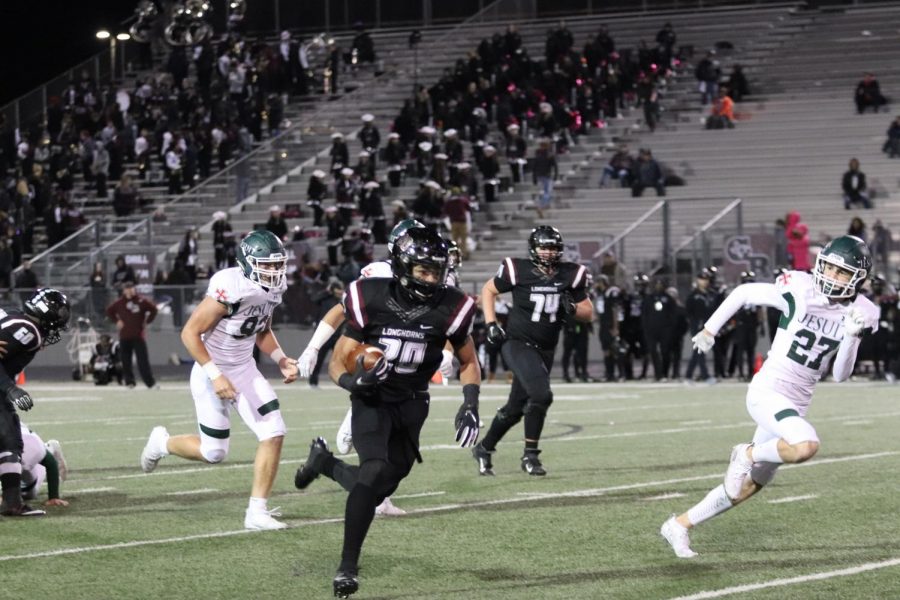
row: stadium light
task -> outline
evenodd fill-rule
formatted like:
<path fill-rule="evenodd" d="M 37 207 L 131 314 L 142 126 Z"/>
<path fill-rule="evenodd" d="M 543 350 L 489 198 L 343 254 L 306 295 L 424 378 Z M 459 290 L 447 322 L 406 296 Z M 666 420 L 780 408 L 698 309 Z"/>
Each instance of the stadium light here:
<path fill-rule="evenodd" d="M 105 30 L 101 30 L 96 32 L 96 38 L 100 40 L 105 40 L 110 39 L 111 35 L 109 31 Z"/>
<path fill-rule="evenodd" d="M 129 33 L 120 33 L 116 35 L 116 39 L 119 41 L 127 41 L 131 39 L 131 37 Z"/>

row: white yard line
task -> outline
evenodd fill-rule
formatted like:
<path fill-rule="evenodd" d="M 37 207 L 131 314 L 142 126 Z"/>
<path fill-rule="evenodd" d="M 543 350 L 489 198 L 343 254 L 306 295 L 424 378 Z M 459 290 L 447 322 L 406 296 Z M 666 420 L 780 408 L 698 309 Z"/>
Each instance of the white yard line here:
<path fill-rule="evenodd" d="M 75 496 L 83 494 L 103 493 L 106 492 L 115 491 L 116 488 L 112 487 L 100 487 L 96 488 L 76 489 L 69 489 L 67 486 L 66 491 L 66 496 Z"/>
<path fill-rule="evenodd" d="M 445 491 L 434 491 L 432 492 L 426 492 L 409 494 L 395 495 L 390 496 L 393 499 L 408 499 L 417 498 L 438 496 L 447 494 Z"/>
<path fill-rule="evenodd" d="M 687 496 L 683 493 L 676 492 L 672 493 L 668 493 L 654 496 L 643 499 L 647 501 L 652 501 L 665 500 L 679 498 Z"/>
<path fill-rule="evenodd" d="M 219 492 L 219 489 L 211 488 L 202 488 L 200 489 L 183 491 L 171 492 L 164 494 L 167 496 L 182 496 L 198 494 L 202 494 Z"/>
<path fill-rule="evenodd" d="M 796 577 L 779 579 L 754 584 L 750 584 L 700 592 L 695 594 L 680 596 L 670 600 L 702 600 L 716 598 L 770 588 L 779 587 L 854 575 L 885 568 L 900 566 L 900 558 L 895 558 L 884 561 L 862 564 L 854 567 L 805 575 Z"/>
<path fill-rule="evenodd" d="M 774 499 L 768 501 L 769 504 L 779 504 L 788 503 L 807 500 L 816 498 L 819 496 L 816 494 L 807 494 L 809 495 L 791 496 L 782 498 Z"/>
<path fill-rule="evenodd" d="M 711 479 L 722 479 L 721 471 L 713 474 L 621 485 L 604 488 L 596 488 L 543 494 L 537 497 L 533 495 L 511 497 L 492 500 L 451 504 L 407 510 L 408 514 L 427 514 L 492 506 L 515 504 L 533 501 L 537 499 L 551 499 L 601 496 L 613 492 L 665 486 Z M 0 555 L 0 562 L 58 556 L 172 543 L 233 536 L 250 532 L 246 530 L 229 531 L 147 540 L 139 540 L 109 544 L 62 549 L 14 555 Z M 794 465 L 787 465 L 781 468 L 801 468 L 853 461 L 868 460 L 898 455 L 900 451 L 866 454 L 828 459 Z M 291 524 L 289 528 L 294 528 L 343 522 L 343 518 L 330 518 L 308 521 L 302 521 Z"/>

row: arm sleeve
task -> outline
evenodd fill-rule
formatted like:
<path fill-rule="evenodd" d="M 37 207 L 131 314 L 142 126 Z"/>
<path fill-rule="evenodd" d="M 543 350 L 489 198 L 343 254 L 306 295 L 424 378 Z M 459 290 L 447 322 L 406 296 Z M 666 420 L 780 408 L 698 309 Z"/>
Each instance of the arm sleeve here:
<path fill-rule="evenodd" d="M 496 275 L 493 280 L 498 292 L 502 293 L 510 291 L 516 285 L 517 276 L 516 267 L 512 258 L 507 257 L 503 261 Z"/>
<path fill-rule="evenodd" d="M 742 306 L 749 304 L 774 307 L 786 314 L 789 310 L 788 301 L 774 284 L 762 283 L 747 283 L 739 286 L 732 291 L 706 322 L 705 329 L 715 335 Z"/>
<path fill-rule="evenodd" d="M 572 282 L 570 286 L 571 294 L 573 302 L 578 303 L 588 297 L 586 288 L 587 280 L 587 268 L 583 265 L 579 265 L 575 271 Z"/>
<path fill-rule="evenodd" d="M 465 295 L 458 305 L 452 316 L 447 329 L 447 337 L 455 349 L 464 345 L 471 332 L 476 310 L 476 303 L 473 297 Z"/>
<path fill-rule="evenodd" d="M 858 349 L 860 344 L 861 338 L 857 337 L 845 336 L 841 342 L 833 364 L 832 373 L 835 381 L 840 382 L 845 380 L 852 374 L 856 359 Z"/>
<path fill-rule="evenodd" d="M 364 336 L 363 331 L 368 322 L 368 318 L 366 308 L 366 304 L 362 288 L 362 280 L 357 280 L 350 283 L 343 297 L 343 306 L 346 319 L 345 335 L 358 341 L 364 341 Z"/>
<path fill-rule="evenodd" d="M 46 452 L 44 457 L 40 464 L 44 466 L 46 470 L 46 479 L 48 487 L 48 499 L 55 499 L 59 498 L 59 471 L 58 464 L 54 456 L 50 452 Z"/>

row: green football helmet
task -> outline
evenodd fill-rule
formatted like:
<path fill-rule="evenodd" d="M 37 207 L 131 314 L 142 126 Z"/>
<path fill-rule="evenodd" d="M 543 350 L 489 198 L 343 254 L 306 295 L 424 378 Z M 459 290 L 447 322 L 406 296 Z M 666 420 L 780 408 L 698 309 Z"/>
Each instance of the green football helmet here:
<path fill-rule="evenodd" d="M 823 248 L 817 256 L 813 275 L 816 289 L 821 293 L 831 299 L 847 299 L 855 297 L 867 278 L 872 268 L 872 261 L 869 249 L 864 241 L 856 236 L 844 235 L 834 239 Z M 845 273 L 849 275 L 848 279 L 838 279 L 833 275 Z M 826 273 L 826 269 L 829 265 L 838 269 L 836 272 L 830 269 L 831 273 Z"/>
<path fill-rule="evenodd" d="M 243 238 L 237 250 L 237 262 L 244 276 L 265 288 L 278 288 L 284 284 L 287 270 L 287 253 L 281 240 L 269 230 L 254 230 Z"/>
<path fill-rule="evenodd" d="M 408 230 L 414 228 L 425 228 L 424 224 L 415 219 L 405 219 L 399 222 L 391 231 L 389 235 L 387 244 L 389 255 L 393 253 L 394 242 Z"/>

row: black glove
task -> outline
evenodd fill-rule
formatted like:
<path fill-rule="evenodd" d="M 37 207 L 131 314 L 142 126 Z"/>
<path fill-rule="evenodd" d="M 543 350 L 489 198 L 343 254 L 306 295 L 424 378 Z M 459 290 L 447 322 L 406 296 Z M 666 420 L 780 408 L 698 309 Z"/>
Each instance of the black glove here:
<path fill-rule="evenodd" d="M 33 401 L 29 393 L 23 389 L 13 385 L 6 393 L 6 398 L 20 410 L 27 411 L 33 407 Z"/>
<path fill-rule="evenodd" d="M 463 387 L 464 400 L 458 411 L 454 421 L 457 431 L 455 440 L 461 447 L 465 448 L 474 445 L 478 438 L 480 427 L 480 421 L 478 411 L 479 402 L 478 398 L 480 391 L 479 385 L 474 384 L 468 384 Z"/>
<path fill-rule="evenodd" d="M 357 359 L 355 372 L 351 373 L 347 372 L 340 376 L 338 383 L 343 388 L 352 393 L 365 395 L 373 392 L 377 384 L 384 380 L 387 376 L 390 364 L 383 357 L 376 362 L 375 366 L 370 370 L 366 370 L 363 365 L 365 356 L 360 355 Z"/>
<path fill-rule="evenodd" d="M 488 343 L 498 346 L 504 342 L 506 338 L 506 334 L 502 327 L 496 322 L 487 323 L 487 339 Z"/>
<path fill-rule="evenodd" d="M 566 314 L 571 317 L 575 315 L 577 309 L 576 304 L 571 293 L 569 292 L 564 292 L 561 299 L 562 301 L 562 306 Z"/>

